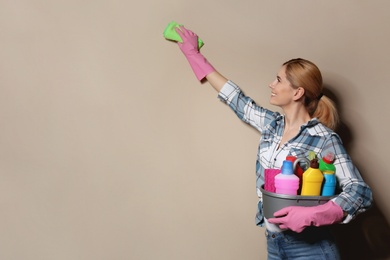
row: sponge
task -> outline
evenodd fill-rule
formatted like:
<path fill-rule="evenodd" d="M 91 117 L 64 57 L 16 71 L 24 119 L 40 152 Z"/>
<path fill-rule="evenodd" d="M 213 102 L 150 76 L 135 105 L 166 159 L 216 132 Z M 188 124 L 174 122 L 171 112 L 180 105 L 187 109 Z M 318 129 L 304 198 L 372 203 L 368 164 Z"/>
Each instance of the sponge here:
<path fill-rule="evenodd" d="M 175 28 L 181 26 L 181 25 L 174 21 L 173 21 L 168 24 L 163 33 L 163 35 L 166 39 L 174 41 L 182 42 L 182 40 L 180 36 L 176 31 Z M 198 48 L 200 49 L 204 44 L 204 43 L 198 36 Z"/>

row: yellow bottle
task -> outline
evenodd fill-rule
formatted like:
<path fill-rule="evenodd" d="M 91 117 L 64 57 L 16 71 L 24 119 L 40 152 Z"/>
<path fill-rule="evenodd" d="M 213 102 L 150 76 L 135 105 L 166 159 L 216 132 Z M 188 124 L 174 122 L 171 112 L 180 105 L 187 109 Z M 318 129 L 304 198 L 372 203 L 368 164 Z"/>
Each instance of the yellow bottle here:
<path fill-rule="evenodd" d="M 322 172 L 319 169 L 319 165 L 318 160 L 319 159 L 315 158 L 310 161 L 310 166 L 303 174 L 303 181 L 302 186 L 301 195 L 306 196 L 320 196 L 321 192 L 321 188 L 324 177 Z"/>

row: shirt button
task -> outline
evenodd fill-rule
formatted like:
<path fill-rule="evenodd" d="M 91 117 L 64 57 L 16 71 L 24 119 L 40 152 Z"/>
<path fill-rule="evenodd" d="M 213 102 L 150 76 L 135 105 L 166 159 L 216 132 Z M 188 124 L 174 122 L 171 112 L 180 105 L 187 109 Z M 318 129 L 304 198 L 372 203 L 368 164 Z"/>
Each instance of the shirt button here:
<path fill-rule="evenodd" d="M 275 234 L 272 234 L 272 238 L 275 238 L 276 237 Z"/>

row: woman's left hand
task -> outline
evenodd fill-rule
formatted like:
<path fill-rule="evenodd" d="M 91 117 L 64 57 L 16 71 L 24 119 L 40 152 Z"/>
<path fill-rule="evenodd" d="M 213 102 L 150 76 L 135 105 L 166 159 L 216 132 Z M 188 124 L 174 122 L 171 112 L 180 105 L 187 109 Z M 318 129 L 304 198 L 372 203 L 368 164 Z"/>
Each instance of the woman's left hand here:
<path fill-rule="evenodd" d="M 317 226 L 330 225 L 335 223 L 339 223 L 343 218 L 343 211 L 340 206 L 339 206 L 332 201 L 328 201 L 328 202 L 322 205 L 312 207 L 292 206 L 284 208 L 274 213 L 274 218 L 267 219 L 269 223 L 276 224 L 282 229 L 289 229 L 295 232 L 299 233 L 303 231 L 306 227 L 311 226 Z"/>

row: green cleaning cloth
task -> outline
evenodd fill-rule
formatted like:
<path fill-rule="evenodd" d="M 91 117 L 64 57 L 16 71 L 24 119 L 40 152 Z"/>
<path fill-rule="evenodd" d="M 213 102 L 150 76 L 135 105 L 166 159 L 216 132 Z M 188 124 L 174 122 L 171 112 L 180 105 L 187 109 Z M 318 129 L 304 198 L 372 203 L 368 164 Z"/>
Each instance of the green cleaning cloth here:
<path fill-rule="evenodd" d="M 174 41 L 182 42 L 182 40 L 180 36 L 176 31 L 175 28 L 180 26 L 182 25 L 177 23 L 173 21 L 168 24 L 163 33 L 163 35 L 166 39 Z M 204 44 L 204 43 L 198 36 L 198 48 L 200 49 Z"/>

